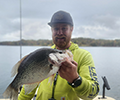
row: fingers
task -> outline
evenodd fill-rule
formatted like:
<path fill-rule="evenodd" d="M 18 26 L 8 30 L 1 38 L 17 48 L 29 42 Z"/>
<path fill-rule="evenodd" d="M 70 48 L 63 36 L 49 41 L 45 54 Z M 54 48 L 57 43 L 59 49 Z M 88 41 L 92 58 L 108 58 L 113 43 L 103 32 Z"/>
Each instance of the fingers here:
<path fill-rule="evenodd" d="M 64 74 L 69 72 L 71 69 L 70 65 L 71 67 L 70 63 L 72 62 L 69 62 L 65 61 L 65 63 L 64 61 L 60 67 L 59 71 L 57 72 L 61 75 L 60 76 L 64 75 Z"/>
<path fill-rule="evenodd" d="M 75 60 L 69 61 L 71 60 L 65 59 L 67 60 L 63 62 L 62 65 L 69 67 L 78 66 L 77 62 L 73 61 Z"/>
<path fill-rule="evenodd" d="M 68 70 L 67 66 L 64 64 L 62 64 L 62 67 L 61 65 L 59 71 L 62 73 L 66 73 Z M 69 66 L 69 68 L 70 68 L 70 67 Z"/>
<path fill-rule="evenodd" d="M 65 60 L 67 61 L 63 62 L 61 66 L 60 67 L 59 71 L 62 72 L 69 72 L 70 70 L 70 73 L 73 69 L 77 69 L 77 65 L 79 65 L 74 61 Z"/>
<path fill-rule="evenodd" d="M 65 79 L 69 82 L 72 82 L 74 78 L 75 79 L 77 76 L 78 78 L 77 69 L 77 63 L 75 61 L 71 61 L 67 60 L 66 61 L 61 64 L 63 65 L 61 65 L 59 70 L 58 73 L 61 77 Z"/>
<path fill-rule="evenodd" d="M 76 66 L 78 66 L 77 61 L 76 63 L 73 59 L 73 61 L 70 61 Z"/>

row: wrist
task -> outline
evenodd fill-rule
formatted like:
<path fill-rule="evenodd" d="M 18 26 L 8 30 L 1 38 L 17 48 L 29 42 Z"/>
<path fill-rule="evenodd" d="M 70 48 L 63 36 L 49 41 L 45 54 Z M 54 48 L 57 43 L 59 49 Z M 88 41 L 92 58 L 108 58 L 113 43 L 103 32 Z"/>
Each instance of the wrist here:
<path fill-rule="evenodd" d="M 80 86 L 82 82 L 82 77 L 81 79 L 80 75 L 75 79 L 74 79 L 72 83 L 67 82 L 69 83 L 68 84 L 74 88 Z"/>
<path fill-rule="evenodd" d="M 74 73 L 74 77 L 73 75 L 69 80 L 66 80 L 70 83 L 71 83 L 79 77 L 79 74 L 77 73 L 75 75 Z"/>

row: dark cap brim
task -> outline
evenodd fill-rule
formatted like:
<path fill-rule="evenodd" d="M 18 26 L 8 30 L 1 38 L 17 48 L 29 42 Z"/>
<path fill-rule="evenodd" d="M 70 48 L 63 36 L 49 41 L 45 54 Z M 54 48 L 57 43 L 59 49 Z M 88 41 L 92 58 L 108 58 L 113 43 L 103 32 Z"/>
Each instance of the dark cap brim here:
<path fill-rule="evenodd" d="M 48 25 L 51 26 L 53 25 L 49 22 Z"/>
<path fill-rule="evenodd" d="M 73 26 L 72 24 L 64 22 L 54 23 L 49 22 L 48 25 L 52 27 L 52 25 L 59 24 L 59 23 L 63 23 Z"/>

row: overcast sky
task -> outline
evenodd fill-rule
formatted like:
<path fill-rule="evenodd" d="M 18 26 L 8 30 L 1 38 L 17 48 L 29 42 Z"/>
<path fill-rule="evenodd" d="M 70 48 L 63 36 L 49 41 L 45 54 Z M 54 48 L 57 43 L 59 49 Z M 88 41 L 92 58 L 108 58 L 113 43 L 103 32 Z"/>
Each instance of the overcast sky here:
<path fill-rule="evenodd" d="M 77 37 L 91 38 L 98 39 L 120 39 L 120 0 L 21 0 L 22 14 L 22 39 L 32 39 L 36 40 L 41 39 L 51 39 L 51 30 L 47 23 L 49 22 L 51 18 L 54 13 L 60 10 L 62 10 L 66 11 L 70 13 L 73 19 L 74 23 L 74 29 L 73 33 L 72 38 Z M 0 41 L 16 41 L 20 39 L 20 0 L 0 0 Z"/>

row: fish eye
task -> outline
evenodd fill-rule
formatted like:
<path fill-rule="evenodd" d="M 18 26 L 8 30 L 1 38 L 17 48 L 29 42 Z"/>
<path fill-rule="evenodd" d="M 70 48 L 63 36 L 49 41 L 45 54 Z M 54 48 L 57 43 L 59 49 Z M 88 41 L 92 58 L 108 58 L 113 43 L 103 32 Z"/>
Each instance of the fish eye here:
<path fill-rule="evenodd" d="M 59 52 L 61 54 L 64 52 Z"/>

